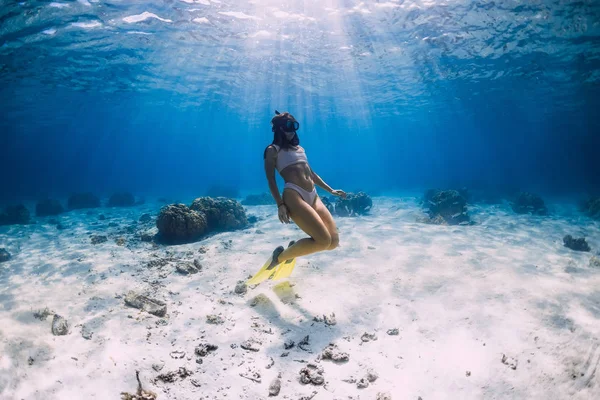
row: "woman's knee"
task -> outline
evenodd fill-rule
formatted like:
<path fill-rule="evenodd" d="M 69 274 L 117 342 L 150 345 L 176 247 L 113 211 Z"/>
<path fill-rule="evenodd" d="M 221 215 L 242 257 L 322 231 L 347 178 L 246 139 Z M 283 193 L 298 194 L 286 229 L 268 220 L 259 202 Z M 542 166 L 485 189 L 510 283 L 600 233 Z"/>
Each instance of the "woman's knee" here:
<path fill-rule="evenodd" d="M 328 233 L 326 234 L 321 235 L 318 237 L 314 237 L 313 239 L 317 245 L 321 248 L 325 250 L 329 249 L 332 243 L 332 237 Z"/>
<path fill-rule="evenodd" d="M 332 250 L 338 247 L 339 243 L 339 236 L 337 235 L 331 237 L 331 242 L 328 248 L 328 250 Z"/>

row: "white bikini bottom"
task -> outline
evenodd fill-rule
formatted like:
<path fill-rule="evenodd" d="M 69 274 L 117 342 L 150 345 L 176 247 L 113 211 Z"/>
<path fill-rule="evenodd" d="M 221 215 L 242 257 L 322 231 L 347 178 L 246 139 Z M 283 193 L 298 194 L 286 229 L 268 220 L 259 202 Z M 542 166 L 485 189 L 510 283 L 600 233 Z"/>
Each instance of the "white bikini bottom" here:
<path fill-rule="evenodd" d="M 292 183 L 287 182 L 284 186 L 284 190 L 286 188 L 291 189 L 299 193 L 303 200 L 312 206 L 317 196 L 316 188 L 315 188 L 310 192 Z"/>

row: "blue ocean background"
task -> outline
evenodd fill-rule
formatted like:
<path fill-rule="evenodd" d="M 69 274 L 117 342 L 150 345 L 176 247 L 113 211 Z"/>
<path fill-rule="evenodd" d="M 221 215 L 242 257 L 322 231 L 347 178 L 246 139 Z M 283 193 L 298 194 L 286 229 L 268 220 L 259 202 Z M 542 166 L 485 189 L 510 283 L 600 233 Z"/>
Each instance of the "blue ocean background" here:
<path fill-rule="evenodd" d="M 600 147 L 600 3 L 593 1 L 564 2 L 462 1 L 369 2 L 343 1 L 318 4 L 293 2 L 95 1 L 0 2 L 0 139 L 1 203 L 7 203 L 50 197 L 66 198 L 70 193 L 88 191 L 107 196 L 123 189 L 139 196 L 162 196 L 170 199 L 198 197 L 217 184 L 243 194 L 269 191 L 263 169 L 263 149 L 273 140 L 269 123 L 275 109 L 290 112 L 300 121 L 299 135 L 314 170 L 333 187 L 349 191 L 364 190 L 372 194 L 391 194 L 434 187 L 463 187 L 509 193 L 519 189 L 577 199 L 600 190 L 598 151 Z"/>

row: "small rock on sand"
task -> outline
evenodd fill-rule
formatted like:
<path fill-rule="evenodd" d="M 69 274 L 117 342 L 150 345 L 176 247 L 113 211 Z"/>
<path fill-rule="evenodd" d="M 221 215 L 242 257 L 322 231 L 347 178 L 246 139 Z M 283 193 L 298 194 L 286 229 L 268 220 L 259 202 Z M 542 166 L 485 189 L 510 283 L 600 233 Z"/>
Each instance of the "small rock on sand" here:
<path fill-rule="evenodd" d="M 195 274 L 199 272 L 199 271 L 193 264 L 186 262 L 182 263 L 177 264 L 176 268 L 177 272 L 182 273 L 180 274 L 186 275 Z"/>
<path fill-rule="evenodd" d="M 238 281 L 234 290 L 235 293 L 238 294 L 242 295 L 246 293 L 247 293 L 247 286 L 245 283 L 245 281 Z"/>
<path fill-rule="evenodd" d="M 368 371 L 365 377 L 370 383 L 375 382 L 378 378 L 379 377 L 377 373 L 376 372 L 372 370 L 368 370 Z"/>
<path fill-rule="evenodd" d="M 211 315 L 207 315 L 206 319 L 206 323 L 215 325 L 219 325 L 224 323 L 224 319 L 221 316 L 212 314 Z"/>
<path fill-rule="evenodd" d="M 368 387 L 369 386 L 369 382 L 366 378 L 362 378 L 358 381 L 357 381 L 356 385 L 358 389 L 363 389 Z"/>
<path fill-rule="evenodd" d="M 331 360 L 338 363 L 346 362 L 350 359 L 348 353 L 340 351 L 336 344 L 330 343 L 322 352 L 320 357 L 325 360 Z"/>
<path fill-rule="evenodd" d="M 300 379 L 301 383 L 306 384 L 320 385 L 324 384 L 323 368 L 314 364 L 309 363 L 306 367 L 302 368 L 300 372 Z"/>
<path fill-rule="evenodd" d="M 392 400 L 391 394 L 390 394 L 387 392 L 378 392 L 377 395 L 376 400 Z"/>
<path fill-rule="evenodd" d="M 120 237 L 115 240 L 115 241 L 118 246 L 124 246 L 126 244 L 126 240 L 122 237 Z"/>
<path fill-rule="evenodd" d="M 387 330 L 387 334 L 392 336 L 396 336 L 399 335 L 399 330 L 398 328 L 395 328 Z"/>
<path fill-rule="evenodd" d="M 127 295 L 124 300 L 127 305 L 141 310 L 149 313 L 156 316 L 161 317 L 165 317 L 167 309 L 166 303 L 136 293 L 131 290 Z"/>
<path fill-rule="evenodd" d="M 152 364 L 152 368 L 157 372 L 160 372 L 164 367 L 165 363 L 161 361 L 162 362 Z"/>
<path fill-rule="evenodd" d="M 83 338 L 87 340 L 91 340 L 93 335 L 93 333 L 90 328 L 85 325 L 84 324 L 81 328 L 81 334 Z"/>
<path fill-rule="evenodd" d="M 361 341 L 364 342 L 368 342 L 377 340 L 377 337 L 375 333 L 369 333 L 365 332 L 361 337 Z"/>
<path fill-rule="evenodd" d="M 590 259 L 589 263 L 589 267 L 592 268 L 600 268 L 600 258 L 596 257 L 597 256 L 592 256 Z"/>
<path fill-rule="evenodd" d="M 203 343 L 196 347 L 195 352 L 195 354 L 201 357 L 203 357 L 207 355 L 211 352 L 218 350 L 218 346 L 213 344 Z"/>
<path fill-rule="evenodd" d="M 585 239 L 586 238 L 574 238 L 570 235 L 566 235 L 563 239 L 564 245 L 566 247 L 576 251 L 581 251 L 588 252 L 591 250 L 588 244 Z"/>
<path fill-rule="evenodd" d="M 276 378 L 270 383 L 269 388 L 269 396 L 277 396 L 279 393 L 281 389 L 281 380 L 278 378 Z"/>
<path fill-rule="evenodd" d="M 258 340 L 252 339 L 251 339 L 244 341 L 240 346 L 241 348 L 249 351 L 258 352 L 260 349 L 261 342 L 256 341 Z"/>
<path fill-rule="evenodd" d="M 61 316 L 57 314 L 55 314 L 52 323 L 52 333 L 55 335 L 65 335 L 68 333 L 69 327 L 67 320 Z"/>
<path fill-rule="evenodd" d="M 107 237 L 103 235 L 92 235 L 91 237 L 90 235 L 91 244 L 96 245 L 102 243 L 107 242 Z"/>
<path fill-rule="evenodd" d="M 10 253 L 5 249 L 4 248 L 0 248 L 0 262 L 4 262 L 8 261 L 11 257 Z"/>

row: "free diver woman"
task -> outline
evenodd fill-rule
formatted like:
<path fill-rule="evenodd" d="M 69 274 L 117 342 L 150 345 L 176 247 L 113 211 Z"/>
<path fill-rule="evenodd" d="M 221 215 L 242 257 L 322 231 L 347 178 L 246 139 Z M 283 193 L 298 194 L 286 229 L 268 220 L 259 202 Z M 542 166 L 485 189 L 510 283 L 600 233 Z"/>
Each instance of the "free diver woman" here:
<path fill-rule="evenodd" d="M 295 258 L 321 251 L 335 249 L 339 242 L 339 237 L 335 223 L 332 216 L 317 194 L 315 184 L 333 195 L 346 198 L 346 193 L 341 190 L 335 190 L 325 183 L 321 177 L 313 171 L 308 162 L 305 150 L 300 145 L 298 134 L 299 124 L 293 116 L 287 112 L 281 113 L 275 111 L 275 116 L 271 119 L 272 130 L 274 134 L 273 142 L 264 151 L 264 165 L 270 191 L 277 204 L 279 220 L 283 223 L 290 223 L 290 219 L 310 237 L 292 241 L 287 248 L 280 246 L 275 249 L 264 267 L 247 283 L 254 284 L 269 278 L 278 279 L 289 276 L 295 264 Z M 275 176 L 276 169 L 285 181 L 283 195 L 280 195 Z"/>

